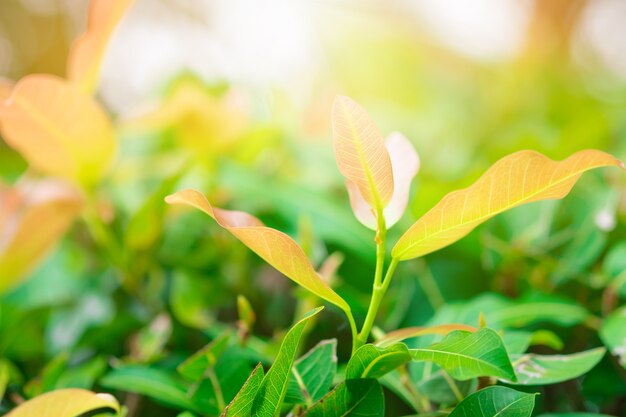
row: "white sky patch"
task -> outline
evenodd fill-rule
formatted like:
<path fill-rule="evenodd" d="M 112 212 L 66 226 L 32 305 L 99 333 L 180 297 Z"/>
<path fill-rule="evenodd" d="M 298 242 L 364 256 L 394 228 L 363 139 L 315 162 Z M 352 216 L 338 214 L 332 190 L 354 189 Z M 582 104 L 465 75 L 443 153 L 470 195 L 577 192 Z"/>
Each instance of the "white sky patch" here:
<path fill-rule="evenodd" d="M 208 2 L 185 0 L 174 3 L 150 0 L 136 0 L 111 41 L 105 58 L 102 77 L 101 93 L 107 104 L 117 111 L 129 110 L 181 71 L 188 70 L 209 81 L 227 81 L 243 86 L 267 88 L 276 85 L 285 85 L 295 88 L 310 87 L 310 75 L 319 63 L 319 46 L 315 36 L 311 12 L 315 3 L 310 1 L 262 0 L 252 2 L 240 0 L 219 0 Z"/>
<path fill-rule="evenodd" d="M 489 60 L 498 60 L 508 58 L 516 54 L 524 41 L 531 10 L 531 3 L 527 1 L 515 0 L 466 0 L 462 1 L 452 0 L 406 0 L 406 4 L 414 10 L 421 18 L 428 29 L 445 45 L 459 52 L 474 58 Z"/>
<path fill-rule="evenodd" d="M 605 66 L 615 74 L 626 79 L 626 2 L 622 0 L 596 0 L 589 3 L 584 13 L 578 32 L 578 41 L 592 48 Z M 585 59 L 584 55 L 579 59 Z"/>

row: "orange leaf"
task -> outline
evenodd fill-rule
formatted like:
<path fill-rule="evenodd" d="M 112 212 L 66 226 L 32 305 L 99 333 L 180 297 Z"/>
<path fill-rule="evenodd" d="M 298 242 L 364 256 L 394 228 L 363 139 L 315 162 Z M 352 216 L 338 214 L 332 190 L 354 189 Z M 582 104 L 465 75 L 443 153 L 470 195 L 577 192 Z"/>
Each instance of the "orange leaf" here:
<path fill-rule="evenodd" d="M 119 404 L 110 394 L 98 394 L 82 389 L 71 388 L 69 389 L 62 389 L 48 392 L 23 403 L 19 406 L 4 416 L 7 417 L 76 417 L 91 411 L 107 408 L 119 412 Z"/>
<path fill-rule="evenodd" d="M 386 138 L 385 145 L 389 154 L 392 166 L 394 185 L 394 191 L 390 201 L 383 211 L 387 229 L 393 226 L 402 216 L 406 208 L 409 198 L 411 182 L 419 170 L 419 157 L 412 145 L 405 136 L 395 131 Z M 376 229 L 376 217 L 368 204 L 361 195 L 357 186 L 348 180 L 346 184 L 349 193 L 351 206 L 354 213 L 357 218 L 362 224 L 371 229 Z"/>
<path fill-rule="evenodd" d="M 350 98 L 343 96 L 338 96 L 334 101 L 332 113 L 332 119 L 335 153 L 336 159 L 341 173 L 359 190 L 362 197 L 375 212 L 382 211 L 393 195 L 394 186 L 391 162 L 382 135 L 366 111 Z"/>
<path fill-rule="evenodd" d="M 75 190 L 60 182 L 50 180 L 35 182 L 21 181 L 16 188 L 12 188 L 4 186 L 0 186 L 0 294 L 22 281 L 55 244 L 71 225 L 82 207 L 82 200 L 80 196 Z"/>
<path fill-rule="evenodd" d="M 239 211 L 230 211 L 212 207 L 204 195 L 194 190 L 183 190 L 167 197 L 166 202 L 170 204 L 183 204 L 197 208 L 212 217 L 221 226 L 230 232 L 264 260 L 286 276 L 314 294 L 346 311 L 350 310 L 348 304 L 324 282 L 314 269 L 303 251 L 291 237 L 277 230 L 264 226 L 260 220 L 249 214 Z"/>
<path fill-rule="evenodd" d="M 77 39 L 72 45 L 68 60 L 68 78 L 79 85 L 84 92 L 91 93 L 97 88 L 102 60 L 111 35 L 128 8 L 134 0 L 92 0 L 90 4 L 87 32 Z"/>
<path fill-rule="evenodd" d="M 22 154 L 32 167 L 44 173 L 69 179 L 87 185 L 91 185 L 98 181 L 108 167 L 114 154 L 116 145 L 113 130 L 107 115 L 95 101 L 70 83 L 60 78 L 49 75 L 30 75 L 18 82 L 11 95 L 0 108 L 0 123 L 6 142 Z"/>
<path fill-rule="evenodd" d="M 590 169 L 607 166 L 624 166 L 621 162 L 609 154 L 595 150 L 585 150 L 576 153 L 561 162 L 554 161 L 535 151 L 520 151 L 503 158 L 497 162 L 489 169 L 470 187 L 450 193 L 421 218 L 402 236 L 393 249 L 392 256 L 400 260 L 405 260 L 428 254 L 459 240 L 480 224 L 499 213 L 523 204 L 546 199 L 557 199 L 565 197 L 583 173 Z"/>

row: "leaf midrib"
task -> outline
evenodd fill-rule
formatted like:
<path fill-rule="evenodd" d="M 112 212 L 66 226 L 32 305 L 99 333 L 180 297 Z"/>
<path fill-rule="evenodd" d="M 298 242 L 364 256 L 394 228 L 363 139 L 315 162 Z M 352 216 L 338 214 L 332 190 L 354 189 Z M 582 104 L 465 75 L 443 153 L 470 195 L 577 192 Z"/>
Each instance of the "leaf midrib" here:
<path fill-rule="evenodd" d="M 342 100 L 340 104 L 345 115 L 351 131 L 354 144 L 367 180 L 374 201 L 375 207 L 377 212 L 382 211 L 383 206 L 370 169 L 365 156 L 359 134 L 353 122 L 350 112 L 348 112 L 346 107 Z"/>

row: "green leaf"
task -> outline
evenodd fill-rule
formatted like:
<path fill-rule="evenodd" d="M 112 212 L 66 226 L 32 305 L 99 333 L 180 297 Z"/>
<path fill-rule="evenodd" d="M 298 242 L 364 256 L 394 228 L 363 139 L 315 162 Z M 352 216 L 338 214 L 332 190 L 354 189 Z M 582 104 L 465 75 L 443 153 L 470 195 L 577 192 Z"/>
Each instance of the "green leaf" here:
<path fill-rule="evenodd" d="M 288 386 L 285 402 L 291 404 L 311 404 L 319 400 L 328 392 L 331 386 L 337 370 L 337 358 L 336 354 L 337 340 L 331 339 L 322 341 L 312 349 L 308 353 L 297 360 L 292 368 L 292 374 Z"/>
<path fill-rule="evenodd" d="M 586 373 L 600 361 L 606 352 L 605 348 L 598 348 L 587 351 L 568 355 L 547 355 L 527 354 L 514 359 L 514 366 L 518 385 L 545 385 L 557 383 L 575 378 Z"/>
<path fill-rule="evenodd" d="M 606 317 L 600 329 L 600 336 L 603 342 L 613 355 L 617 356 L 620 363 L 626 369 L 626 306 L 623 306 Z"/>
<path fill-rule="evenodd" d="M 231 402 L 224 410 L 220 417 L 238 417 L 249 416 L 252 408 L 254 399 L 260 387 L 264 377 L 264 373 L 262 365 L 259 363 L 255 368 L 233 400 Z"/>
<path fill-rule="evenodd" d="M 0 359 L 0 399 L 3 398 L 10 380 L 10 375 L 9 362 L 4 359 Z"/>
<path fill-rule="evenodd" d="M 532 337 L 532 333 L 525 331 L 505 331 L 502 337 L 502 339 L 506 347 L 507 351 L 510 355 L 517 354 L 521 354 L 525 352 L 530 345 Z"/>
<path fill-rule="evenodd" d="M 205 376 L 205 372 L 216 364 L 217 360 L 226 348 L 230 339 L 230 334 L 225 332 L 210 343 L 180 364 L 177 368 L 177 371 L 183 376 L 193 381 L 201 380 Z"/>
<path fill-rule="evenodd" d="M 530 417 L 534 408 L 535 394 L 530 394 L 517 391 L 509 388 L 498 386 L 492 386 L 478 391 L 464 399 L 450 414 L 449 417 Z"/>
<path fill-rule="evenodd" d="M 489 326 L 495 329 L 520 328 L 539 323 L 548 323 L 566 327 L 575 325 L 583 322 L 590 318 L 590 314 L 585 308 L 573 301 L 553 294 L 532 293 L 514 300 L 509 299 L 501 295 L 493 293 L 485 293 L 467 302 L 457 302 L 446 305 L 439 309 L 434 317 L 428 324 L 429 326 L 447 323 L 460 323 L 475 325 L 479 314 L 483 313 Z"/>
<path fill-rule="evenodd" d="M 431 361 L 436 363 L 446 370 L 452 377 L 458 380 L 466 380 L 481 376 L 492 376 L 515 380 L 515 375 L 504 344 L 499 335 L 491 329 L 484 328 L 474 333 L 460 330 L 450 333 L 443 341 L 434 344 L 427 348 L 410 349 L 414 361 Z"/>
<path fill-rule="evenodd" d="M 384 417 L 384 398 L 382 388 L 376 379 L 352 379 L 343 382 L 321 400 L 308 410 L 304 415 L 307 417 L 345 417 L 349 416 L 358 417 Z"/>
<path fill-rule="evenodd" d="M 308 320 L 324 308 L 320 307 L 315 309 L 308 313 L 292 327 L 284 338 L 277 357 L 274 363 L 263 379 L 262 383 L 253 402 L 252 413 L 253 416 L 263 417 L 276 415 L 279 411 L 287 390 L 287 386 L 300 339 Z"/>
<path fill-rule="evenodd" d="M 116 369 L 104 376 L 99 382 L 105 388 L 118 390 L 135 393 L 147 396 L 155 400 L 171 407 L 186 410 L 201 412 L 187 395 L 189 386 L 179 379 L 177 375 L 160 369 L 138 366 L 128 366 Z"/>
<path fill-rule="evenodd" d="M 536 417 L 613 417 L 605 414 L 588 413 L 584 412 L 572 412 L 570 413 L 554 413 L 542 414 Z"/>
<path fill-rule="evenodd" d="M 412 357 L 406 345 L 402 343 L 397 343 L 386 348 L 377 347 L 371 344 L 367 344 L 359 348 L 352 357 L 349 362 L 346 369 L 346 379 L 372 378 L 379 378 L 391 371 L 404 364 L 411 361 Z"/>

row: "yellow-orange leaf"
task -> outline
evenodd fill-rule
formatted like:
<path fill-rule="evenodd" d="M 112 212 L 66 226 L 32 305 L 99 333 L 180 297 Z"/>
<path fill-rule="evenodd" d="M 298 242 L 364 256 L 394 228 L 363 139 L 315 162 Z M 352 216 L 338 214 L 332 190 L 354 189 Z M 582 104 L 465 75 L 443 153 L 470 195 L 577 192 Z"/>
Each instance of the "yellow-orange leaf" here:
<path fill-rule="evenodd" d="M 556 199 L 565 197 L 585 170 L 607 166 L 624 166 L 621 162 L 609 154 L 595 150 L 585 150 L 576 153 L 561 162 L 554 161 L 535 151 L 520 151 L 503 158 L 497 162 L 489 169 L 470 187 L 450 193 L 414 224 L 399 240 L 392 251 L 392 256 L 400 260 L 406 260 L 430 253 L 446 246 L 462 238 L 478 225 L 497 214 L 523 204 L 545 199 Z"/>
<path fill-rule="evenodd" d="M 119 404 L 110 394 L 98 394 L 82 389 L 69 388 L 53 391 L 43 394 L 23 403 L 19 406 L 8 413 L 5 417 L 76 417 L 91 411 L 102 409 L 109 409 L 119 412 Z"/>
<path fill-rule="evenodd" d="M 390 158 L 382 135 L 366 111 L 350 98 L 343 96 L 338 96 L 334 102 L 332 112 L 332 119 L 335 153 L 337 163 L 342 174 L 358 188 L 364 200 L 377 212 L 382 210 L 392 197 L 394 189 L 394 182 Z"/>
<path fill-rule="evenodd" d="M 274 229 L 264 226 L 260 220 L 249 214 L 238 211 L 230 211 L 212 207 L 204 195 L 196 190 L 183 190 L 167 197 L 165 201 L 171 204 L 184 204 L 197 208 L 212 217 L 221 226 L 229 231 L 258 255 L 283 274 L 314 294 L 346 311 L 350 311 L 347 303 L 324 282 L 314 269 L 303 251 L 297 243 L 287 235 Z"/>
<path fill-rule="evenodd" d="M 26 276 L 48 252 L 71 225 L 82 207 L 82 199 L 76 191 L 62 183 L 50 180 L 35 182 L 20 182 L 16 188 L 0 186 L 0 294 L 22 281 Z"/>
<path fill-rule="evenodd" d="M 112 127 L 109 118 L 99 105 L 89 96 L 83 93 L 74 85 L 60 78 L 49 75 L 30 75 L 18 82 L 11 95 L 0 107 L 0 124 L 4 138 L 8 144 L 22 154 L 32 167 L 44 173 L 69 179 L 88 185 L 97 182 L 108 167 L 114 155 L 116 144 Z"/>
<path fill-rule="evenodd" d="M 90 4 L 88 22 L 88 31 L 74 42 L 71 48 L 68 60 L 68 78 L 79 85 L 84 92 L 92 93 L 97 87 L 101 65 L 108 42 L 114 30 L 125 13 L 134 0 L 92 0 Z"/>

